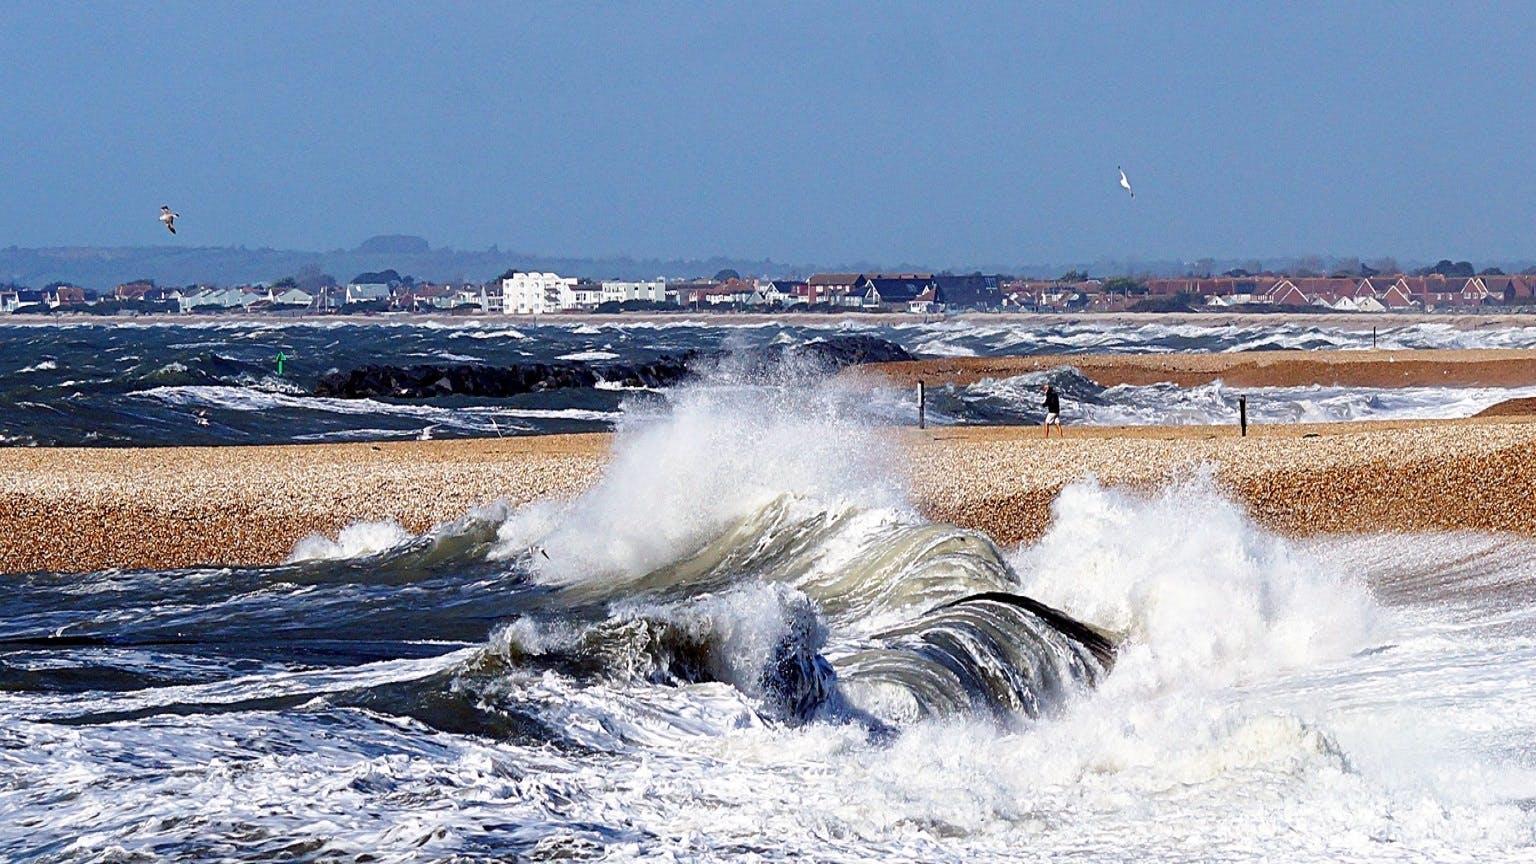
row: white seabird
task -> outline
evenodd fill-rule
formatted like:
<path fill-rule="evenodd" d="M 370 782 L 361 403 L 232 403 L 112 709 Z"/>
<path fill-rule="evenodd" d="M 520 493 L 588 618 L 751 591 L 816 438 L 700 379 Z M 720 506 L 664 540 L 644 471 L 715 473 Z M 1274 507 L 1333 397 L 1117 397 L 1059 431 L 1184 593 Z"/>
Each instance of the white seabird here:
<path fill-rule="evenodd" d="M 179 214 L 173 213 L 168 206 L 162 204 L 159 220 L 167 226 L 168 230 L 173 234 L 177 233 L 174 225 L 174 221 Z"/>
<path fill-rule="evenodd" d="M 1119 185 L 1129 193 L 1131 198 L 1134 198 L 1134 192 L 1128 179 L 1123 169 L 1118 166 L 1116 167 L 1119 172 Z"/>

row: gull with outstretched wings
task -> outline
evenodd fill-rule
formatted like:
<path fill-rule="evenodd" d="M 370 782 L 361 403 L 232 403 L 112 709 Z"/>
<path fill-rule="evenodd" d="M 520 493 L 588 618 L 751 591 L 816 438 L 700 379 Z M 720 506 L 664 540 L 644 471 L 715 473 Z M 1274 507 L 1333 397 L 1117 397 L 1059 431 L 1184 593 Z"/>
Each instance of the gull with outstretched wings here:
<path fill-rule="evenodd" d="M 1118 166 L 1116 167 L 1119 172 L 1119 185 L 1129 193 L 1131 198 L 1135 198 L 1135 194 L 1127 177 L 1123 169 Z"/>
<path fill-rule="evenodd" d="M 159 220 L 167 226 L 168 230 L 173 234 L 177 233 L 174 223 L 179 214 L 173 213 L 168 206 L 162 204 Z"/>

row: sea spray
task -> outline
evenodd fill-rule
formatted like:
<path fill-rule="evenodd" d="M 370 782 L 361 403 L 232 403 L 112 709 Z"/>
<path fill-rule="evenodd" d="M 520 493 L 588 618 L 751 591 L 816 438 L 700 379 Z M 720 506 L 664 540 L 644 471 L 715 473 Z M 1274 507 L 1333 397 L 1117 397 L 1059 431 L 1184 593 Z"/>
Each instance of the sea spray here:
<path fill-rule="evenodd" d="M 305 561 L 342 559 L 366 556 L 380 553 L 408 542 L 415 536 L 393 520 L 374 522 L 357 522 L 346 526 L 340 530 L 336 539 L 332 540 L 319 533 L 313 533 L 299 541 L 285 563 L 296 563 Z"/>
<path fill-rule="evenodd" d="M 1123 636 L 1125 653 L 1145 653 L 1155 668 L 1155 676 L 1164 682 L 1196 677 L 1228 682 L 1346 656 L 1370 643 L 1378 614 L 1367 587 L 1347 573 L 1329 570 L 1296 545 L 1259 528 L 1236 503 L 1221 493 L 1209 473 L 1203 470 L 1148 495 L 1102 486 L 1092 478 L 1068 485 L 1053 503 L 1051 527 L 1040 541 L 1020 548 L 1013 558 L 1025 592 Z"/>
<path fill-rule="evenodd" d="M 903 497 L 894 469 L 894 447 L 857 411 L 846 384 L 831 382 L 799 388 L 724 383 L 693 386 L 676 393 L 669 414 L 627 413 L 615 436 L 613 459 L 600 483 L 554 513 L 546 512 L 510 520 L 497 554 L 510 557 L 535 544 L 548 553 L 548 559 L 535 563 L 540 578 L 556 584 L 585 580 L 622 581 L 639 577 L 701 546 L 729 525 L 786 493 L 808 497 L 832 506 L 848 499 L 869 507 L 902 506 Z"/>

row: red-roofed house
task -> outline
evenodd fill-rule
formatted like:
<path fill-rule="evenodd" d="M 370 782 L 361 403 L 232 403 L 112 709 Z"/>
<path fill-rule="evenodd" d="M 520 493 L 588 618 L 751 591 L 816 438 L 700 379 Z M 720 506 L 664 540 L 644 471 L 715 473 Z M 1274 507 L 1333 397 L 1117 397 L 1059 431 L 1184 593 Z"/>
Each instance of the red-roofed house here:
<path fill-rule="evenodd" d="M 1305 306 L 1311 304 L 1311 299 L 1306 296 L 1297 285 L 1287 278 L 1279 278 L 1265 293 L 1266 301 L 1276 305 L 1289 306 Z"/>
<path fill-rule="evenodd" d="M 861 306 L 863 301 L 863 292 L 857 288 L 865 280 L 865 273 L 819 273 L 811 276 L 807 283 L 807 302 L 812 305 L 823 303 L 830 303 L 834 305 L 846 305 Z"/>

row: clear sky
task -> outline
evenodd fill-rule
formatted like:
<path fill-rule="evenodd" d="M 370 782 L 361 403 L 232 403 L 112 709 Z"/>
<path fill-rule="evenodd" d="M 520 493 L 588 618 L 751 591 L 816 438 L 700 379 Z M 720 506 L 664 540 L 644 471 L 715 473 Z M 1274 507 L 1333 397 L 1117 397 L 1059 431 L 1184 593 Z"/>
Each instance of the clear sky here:
<path fill-rule="evenodd" d="M 70 5 L 0 1 L 0 246 L 189 244 L 314 249 L 350 248 L 374 233 L 417 233 L 435 245 L 578 256 L 773 258 L 784 263 L 911 262 L 950 266 L 1125 258 L 1231 258 L 1318 254 L 1483 260 L 1535 259 L 1536 11 L 1527 3 L 982 4 L 934 3 L 408 3 L 151 3 Z M 162 202 L 182 214 L 174 239 L 154 219 Z M 1117 185 L 1123 164 L 1138 193 L 1132 202 Z"/>

